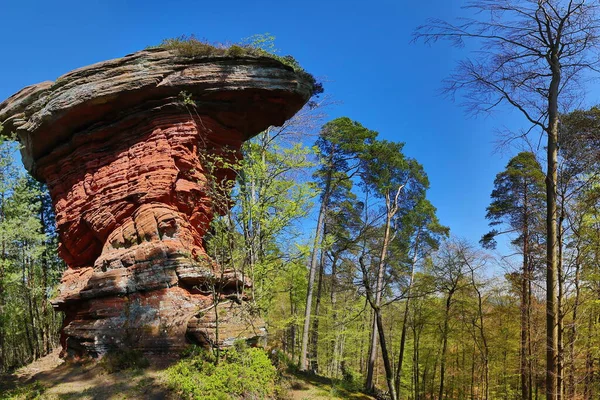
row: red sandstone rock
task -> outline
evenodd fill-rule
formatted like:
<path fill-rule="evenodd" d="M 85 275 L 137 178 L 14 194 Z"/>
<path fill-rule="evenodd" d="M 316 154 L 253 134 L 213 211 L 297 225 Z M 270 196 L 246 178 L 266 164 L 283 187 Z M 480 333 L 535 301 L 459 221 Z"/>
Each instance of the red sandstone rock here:
<path fill-rule="evenodd" d="M 203 238 L 215 213 L 222 212 L 227 205 L 214 199 L 224 195 L 223 189 L 213 184 L 233 179 L 232 171 L 225 166 L 213 168 L 207 162 L 211 155 L 219 154 L 231 163 L 238 159 L 241 143 L 270 125 L 282 124 L 308 100 L 312 91 L 311 82 L 274 59 L 263 57 L 182 57 L 165 50 L 152 49 L 72 71 L 53 82 L 46 82 L 26 88 L 0 104 L 0 119 L 8 130 L 16 132 L 24 147 L 22 151 L 25 166 L 34 176 L 47 184 L 53 200 L 60 239 L 59 252 L 68 265 L 53 304 L 66 315 L 62 338 L 63 349 L 70 354 L 101 355 L 110 349 L 125 346 L 156 352 L 183 348 L 190 341 L 206 345 L 227 345 L 237 338 L 249 338 L 261 335 L 264 328 L 259 318 L 250 314 L 243 302 L 251 282 L 237 271 L 222 271 L 205 254 Z M 180 95 L 184 90 L 197 105 L 183 104 Z M 215 331 L 217 315 L 220 329 L 217 342 Z M 214 308 L 214 292 L 222 302 Z"/>

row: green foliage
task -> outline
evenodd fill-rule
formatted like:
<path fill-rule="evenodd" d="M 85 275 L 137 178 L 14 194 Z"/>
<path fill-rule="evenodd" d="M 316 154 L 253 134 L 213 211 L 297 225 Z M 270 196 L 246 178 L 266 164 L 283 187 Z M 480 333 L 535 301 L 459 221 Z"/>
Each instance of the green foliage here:
<path fill-rule="evenodd" d="M 310 160 L 311 149 L 299 143 L 290 143 L 285 137 L 288 131 L 294 129 L 294 120 L 282 128 L 271 128 L 245 143 L 242 149 L 244 157 L 238 164 L 230 166 L 236 171 L 236 186 L 231 193 L 234 206 L 225 216 L 214 220 L 212 234 L 207 235 L 208 253 L 225 268 L 241 268 L 253 280 L 252 296 L 259 311 L 263 313 L 274 312 L 273 303 L 278 296 L 277 287 L 293 288 L 294 298 L 299 298 L 305 287 L 302 258 L 307 255 L 305 249 L 295 241 L 300 234 L 298 225 L 306 217 L 310 209 L 314 192 L 310 185 L 301 178 L 305 170 L 314 166 Z"/>
<path fill-rule="evenodd" d="M 247 51 L 244 47 L 235 44 L 230 46 L 227 50 L 225 54 L 228 56 L 235 57 L 241 57 L 245 55 Z"/>
<path fill-rule="evenodd" d="M 267 53 L 272 54 L 276 54 L 280 52 L 275 46 L 275 36 L 267 32 L 262 34 L 256 34 L 242 40 L 243 44 L 252 48 L 259 49 Z"/>
<path fill-rule="evenodd" d="M 543 222 L 545 203 L 545 188 L 544 181 L 545 177 L 540 165 L 537 161 L 535 155 L 529 152 L 521 152 L 509 161 L 505 170 L 497 174 L 494 183 L 494 189 L 491 195 L 492 201 L 487 210 L 486 218 L 490 220 L 490 226 L 496 226 L 502 224 L 507 224 L 511 230 L 517 232 L 516 238 L 512 243 L 522 245 L 524 238 L 532 239 L 536 227 L 540 228 Z M 495 248 L 495 237 L 500 233 L 496 230 L 492 230 L 482 238 L 481 243 L 488 248 Z"/>
<path fill-rule="evenodd" d="M 341 370 L 342 374 L 341 386 L 346 390 L 351 391 L 359 390 L 364 386 L 362 375 L 356 370 L 351 367 L 346 366 L 343 362 Z"/>
<path fill-rule="evenodd" d="M 181 91 L 178 96 L 183 104 L 185 106 L 189 106 L 196 107 L 196 104 L 192 97 L 192 94 L 186 91 Z"/>
<path fill-rule="evenodd" d="M 399 246 L 404 254 L 413 259 L 423 259 L 433 251 L 438 249 L 440 241 L 449 236 L 449 228 L 441 224 L 436 214 L 437 210 L 426 197 L 419 197 L 413 207 L 404 210 L 399 217 L 399 232 L 397 239 Z"/>
<path fill-rule="evenodd" d="M 41 384 L 36 381 L 31 383 L 23 385 L 19 385 L 15 388 L 11 390 L 4 393 L 0 392 L 0 397 L 5 400 L 32 400 L 43 399 L 46 388 Z"/>
<path fill-rule="evenodd" d="M 99 365 L 110 374 L 124 370 L 135 369 L 143 369 L 149 367 L 149 361 L 140 350 L 126 350 L 122 349 L 108 352 L 100 361 Z"/>
<path fill-rule="evenodd" d="M 567 185 L 576 179 L 580 181 L 579 185 L 587 179 L 596 175 L 594 172 L 600 168 L 600 106 L 595 106 L 588 110 L 576 110 L 568 114 L 561 115 L 559 131 L 559 155 L 561 159 L 559 184 L 563 185 Z"/>
<path fill-rule="evenodd" d="M 256 348 L 248 348 L 244 346 L 236 345 L 235 347 L 221 351 L 221 358 L 217 361 L 212 352 L 202 352 L 192 351 L 192 356 L 182 360 L 167 370 L 167 384 L 183 398 L 194 399 L 264 399 L 275 398 L 278 392 L 277 381 L 278 374 L 264 350 Z"/>
<path fill-rule="evenodd" d="M 402 198 L 404 203 L 411 202 L 412 204 L 421 197 L 424 196 L 425 191 L 429 186 L 429 182 L 422 166 L 415 160 L 404 156 L 403 151 L 404 143 L 392 142 L 381 140 L 373 143 L 368 149 L 362 160 L 364 164 L 362 174 L 362 178 L 365 186 L 373 191 L 377 195 L 384 197 L 392 195 L 401 188 Z"/>
<path fill-rule="evenodd" d="M 60 316 L 55 314 L 49 303 L 50 290 L 58 281 L 63 265 L 58 259 L 56 233 L 52 223 L 53 215 L 48 194 L 44 187 L 25 174 L 24 170 L 15 163 L 14 156 L 19 147 L 18 143 L 0 135 L 0 371 L 21 366 L 34 357 L 46 354 L 57 342 L 57 332 L 61 324 Z"/>

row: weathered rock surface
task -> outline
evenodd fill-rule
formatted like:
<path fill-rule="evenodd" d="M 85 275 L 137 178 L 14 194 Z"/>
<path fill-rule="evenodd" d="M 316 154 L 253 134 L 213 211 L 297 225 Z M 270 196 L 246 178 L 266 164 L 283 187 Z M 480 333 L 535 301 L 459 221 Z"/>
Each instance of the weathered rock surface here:
<path fill-rule="evenodd" d="M 302 107 L 311 95 L 312 87 L 306 78 L 274 59 L 263 57 L 182 57 L 166 50 L 152 49 L 75 70 L 56 80 L 27 87 L 0 104 L 0 120 L 8 131 L 15 131 L 24 146 L 22 153 L 25 166 L 34 176 L 47 184 L 53 200 L 60 241 L 59 252 L 68 265 L 53 305 L 67 314 L 61 340 L 66 353 L 99 355 L 112 348 L 126 346 L 153 352 L 168 351 L 181 348 L 191 341 L 202 344 L 225 345 L 237 338 L 249 338 L 260 335 L 264 329 L 260 320 L 249 312 L 244 302 L 251 283 L 237 271 L 222 271 L 205 253 L 203 238 L 215 213 L 223 212 L 228 205 L 216 200 L 224 195 L 221 183 L 233 179 L 233 174 L 226 164 L 237 160 L 241 143 L 271 125 L 280 125 Z M 216 154 L 225 162 L 222 166 L 209 163 Z M 215 309 L 215 297 L 222 300 Z M 216 336 L 217 317 L 220 332 Z"/>

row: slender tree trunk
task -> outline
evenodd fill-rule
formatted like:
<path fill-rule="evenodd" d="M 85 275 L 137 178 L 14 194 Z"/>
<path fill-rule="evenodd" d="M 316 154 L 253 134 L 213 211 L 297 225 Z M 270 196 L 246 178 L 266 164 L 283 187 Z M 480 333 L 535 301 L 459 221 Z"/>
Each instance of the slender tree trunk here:
<path fill-rule="evenodd" d="M 507 364 L 508 352 L 505 347 L 503 354 L 503 367 L 502 380 L 504 388 L 503 392 L 504 396 L 504 399 L 508 399 L 509 391 L 509 384 L 507 376 L 508 376 L 508 366 Z"/>
<path fill-rule="evenodd" d="M 462 353 L 460 369 L 457 371 L 462 371 L 461 378 L 459 382 L 459 391 L 460 389 L 459 395 L 460 399 L 464 399 L 467 391 L 466 389 L 467 385 L 467 381 L 464 377 L 466 370 L 466 354 L 465 347 L 466 346 L 462 345 Z M 458 367 L 458 362 L 457 365 Z"/>
<path fill-rule="evenodd" d="M 420 396 L 419 395 L 420 391 L 419 384 L 419 373 L 420 375 L 419 366 L 420 361 L 419 352 L 419 338 L 417 334 L 417 330 L 414 323 L 412 328 L 413 334 L 413 369 L 414 391 L 414 400 L 419 400 Z"/>
<path fill-rule="evenodd" d="M 289 328 L 290 332 L 289 337 L 290 335 L 291 358 L 293 360 L 295 360 L 296 352 L 296 312 L 294 304 L 293 295 L 293 291 L 291 288 L 289 292 L 290 302 L 290 309 L 292 320 L 293 322 Z"/>
<path fill-rule="evenodd" d="M 561 70 L 557 48 L 553 48 L 549 58 L 552 75 L 549 91 L 548 102 L 548 114 L 549 122 L 547 132 L 548 139 L 547 150 L 546 198 L 547 202 L 546 228 L 547 232 L 546 238 L 547 254 L 546 299 L 546 342 L 547 346 L 546 353 L 546 400 L 557 400 L 558 350 L 558 301 L 557 297 L 558 293 L 557 287 L 558 279 L 557 238 L 557 191 L 556 186 L 558 179 L 558 125 L 559 121 L 558 106 L 558 99 L 561 77 Z"/>
<path fill-rule="evenodd" d="M 563 192 L 561 192 L 561 200 L 559 218 L 557 224 L 557 266 L 558 288 L 557 304 L 558 318 L 558 336 L 557 349 L 558 353 L 557 366 L 557 399 L 562 400 L 564 396 L 564 317 L 563 293 L 564 289 L 563 258 L 563 244 L 565 212 L 565 197 Z"/>
<path fill-rule="evenodd" d="M 28 266 L 28 275 L 26 291 L 28 306 L 29 321 L 32 329 L 32 333 L 34 348 L 34 359 L 40 358 L 40 342 L 38 338 L 38 334 L 40 330 L 37 322 L 40 319 L 36 319 L 34 314 L 37 313 L 37 306 L 34 298 L 33 297 L 33 289 L 35 286 L 34 272 L 33 269 L 32 260 L 27 259 L 26 263 Z"/>
<path fill-rule="evenodd" d="M 320 307 L 322 291 L 324 268 L 324 251 L 321 251 L 317 289 L 316 300 L 313 322 L 312 330 L 311 347 L 311 354 L 310 358 L 311 366 L 311 371 L 318 372 L 318 357 L 319 317 Z M 326 227 L 324 230 L 324 234 L 325 236 Z"/>
<path fill-rule="evenodd" d="M 488 400 L 489 398 L 489 349 L 485 332 L 484 322 L 483 315 L 483 310 L 482 297 L 479 289 L 476 289 L 478 296 L 478 301 L 480 325 L 479 328 L 482 341 L 483 345 L 483 352 L 482 356 L 483 360 L 483 400 Z"/>
<path fill-rule="evenodd" d="M 338 323 L 337 306 L 337 289 L 336 285 L 337 267 L 337 254 L 334 254 L 331 267 L 331 279 L 330 296 L 332 321 L 334 321 L 334 323 Z M 333 335 L 331 341 L 332 355 L 330 365 L 330 375 L 335 378 L 338 374 L 337 351 L 338 343 L 340 336 L 339 332 L 344 330 L 340 326 Z"/>
<path fill-rule="evenodd" d="M 25 329 L 27 342 L 30 352 L 31 357 L 34 359 L 36 358 L 36 354 L 34 344 L 34 340 L 33 336 L 35 333 L 33 323 L 33 321 L 27 319 L 27 316 L 23 316 L 23 320 Z M 22 258 L 20 261 L 22 265 L 22 277 L 21 281 L 23 293 L 27 297 L 29 308 L 29 314 L 31 317 L 31 308 L 30 297 L 27 288 L 27 266 L 28 264 L 25 257 L 25 248 L 23 245 L 22 252 Z"/>
<path fill-rule="evenodd" d="M 396 376 L 395 380 L 396 386 L 396 392 L 400 393 L 401 380 L 402 376 L 403 361 L 404 357 L 407 328 L 409 308 L 409 297 L 407 297 L 403 317 L 402 331 L 401 332 L 400 346 L 396 371 Z M 412 281 L 412 276 L 409 285 L 410 288 Z"/>
<path fill-rule="evenodd" d="M 435 384 L 437 369 L 439 356 L 442 349 L 438 348 L 438 352 L 435 359 L 434 364 L 432 371 L 432 375 L 430 391 L 430 398 L 435 399 Z M 442 399 L 437 399 L 440 400 Z"/>
<path fill-rule="evenodd" d="M 577 339 L 577 334 L 578 314 L 580 298 L 580 262 L 579 257 L 580 251 L 578 243 L 577 248 L 577 254 L 575 264 L 575 277 L 574 281 L 575 289 L 575 296 L 572 314 L 572 323 L 570 331 L 569 348 L 570 361 L 569 364 L 568 385 L 568 389 L 566 393 L 566 399 L 572 399 L 576 398 L 576 393 L 575 374 L 576 370 L 575 361 L 575 343 Z"/>
<path fill-rule="evenodd" d="M 374 377 L 376 357 L 377 341 L 377 323 L 374 315 L 371 326 L 371 339 L 369 349 L 369 356 L 367 362 L 367 375 L 365 384 L 367 392 L 373 392 L 375 388 Z"/>
<path fill-rule="evenodd" d="M 470 383 L 470 400 L 475 400 L 475 373 L 476 357 L 475 359 L 476 351 L 476 344 L 474 340 L 472 354 L 472 359 Z"/>
<path fill-rule="evenodd" d="M 416 261 L 417 263 L 420 230 L 416 233 L 414 252 L 411 264 L 411 272 L 407 289 L 406 294 L 405 308 L 403 318 L 399 353 L 395 379 L 396 385 L 396 391 L 399 395 L 400 390 L 403 362 L 404 357 L 406 336 L 409 311 L 409 304 L 411 295 L 411 291 L 414 279 Z"/>
<path fill-rule="evenodd" d="M 395 387 L 394 379 L 390 356 L 387 348 L 387 344 L 385 336 L 384 328 L 380 308 L 375 308 L 375 317 L 377 324 L 377 331 L 379 334 L 379 338 L 382 355 L 388 388 L 390 392 L 390 396 L 392 400 L 397 400 L 398 398 Z"/>
<path fill-rule="evenodd" d="M 372 305 L 376 314 L 378 313 L 377 309 L 381 306 L 381 297 L 383 289 L 383 282 L 385 267 L 386 257 L 388 249 L 390 235 L 391 223 L 393 217 L 397 209 L 395 205 L 392 205 L 392 201 L 389 194 L 386 197 L 386 218 L 385 229 L 379 265 L 378 264 L 377 279 L 375 289 L 375 300 Z M 367 372 L 366 388 L 369 392 L 374 390 L 373 374 L 376 355 L 377 341 L 378 331 L 377 318 L 374 318 L 374 323 L 372 327 L 371 344 Z"/>
<path fill-rule="evenodd" d="M 530 393 L 529 400 L 533 400 L 533 394 L 531 388 L 533 388 L 534 373 L 533 362 L 533 349 L 531 337 L 532 331 L 532 286 L 533 264 L 532 257 L 529 257 L 528 268 L 527 295 L 527 350 L 528 362 L 527 364 L 529 381 Z M 538 387 L 537 378 L 535 378 L 536 386 L 535 390 L 535 394 L 536 400 L 538 399 Z"/>
<path fill-rule="evenodd" d="M 476 282 L 475 271 L 465 259 L 466 264 L 469 265 L 471 272 L 471 283 L 477 295 L 478 314 L 479 326 L 473 321 L 474 329 L 477 327 L 482 344 L 481 354 L 483 362 L 483 392 L 484 394 L 483 399 L 488 400 L 489 396 L 489 349 L 487 339 L 485 332 L 484 318 L 483 299 L 481 292 Z"/>
<path fill-rule="evenodd" d="M 312 308 L 312 300 L 314 288 L 314 283 L 316 272 L 319 248 L 321 243 L 321 233 L 324 223 L 326 209 L 328 205 L 330 187 L 331 186 L 332 173 L 330 169 L 327 179 L 319 212 L 312 253 L 309 274 L 307 294 L 305 313 L 303 332 L 301 350 L 300 370 L 304 371 L 308 368 L 307 359 L 308 343 L 309 339 L 310 323 Z"/>
<path fill-rule="evenodd" d="M 447 343 L 448 335 L 449 315 L 453 293 L 451 290 L 447 295 L 446 304 L 444 318 L 442 336 L 441 358 L 440 365 L 440 377 L 439 396 L 439 400 L 443 400 L 444 390 L 444 384 L 446 368 L 446 363 Z"/>
<path fill-rule="evenodd" d="M 49 354 L 51 350 L 50 347 L 50 334 L 51 336 L 50 327 L 50 318 L 49 314 L 51 311 L 48 306 L 48 299 L 45 291 L 49 288 L 48 275 L 48 270 L 49 266 L 48 261 L 48 252 L 49 242 L 45 240 L 44 245 L 44 251 L 42 255 L 42 284 L 44 291 L 42 294 L 42 298 L 41 305 L 42 311 L 43 329 L 42 334 L 43 346 L 43 350 L 44 354 Z M 44 232 L 46 235 L 46 230 L 44 226 Z M 45 226 L 43 222 L 42 225 Z"/>
<path fill-rule="evenodd" d="M 585 369 L 584 386 L 584 400 L 593 400 L 594 367 L 593 346 L 593 337 L 594 331 L 593 327 L 594 323 L 594 319 L 596 318 L 595 314 L 592 310 L 589 314 L 587 330 L 586 351 Z"/>
<path fill-rule="evenodd" d="M 528 326 L 529 295 L 528 291 L 530 276 L 529 278 L 528 251 L 527 217 L 526 216 L 523 234 L 523 260 L 522 273 L 521 296 L 521 331 L 520 354 L 521 386 L 521 396 L 522 400 L 530 400 L 531 393 L 530 380 L 528 364 Z"/>

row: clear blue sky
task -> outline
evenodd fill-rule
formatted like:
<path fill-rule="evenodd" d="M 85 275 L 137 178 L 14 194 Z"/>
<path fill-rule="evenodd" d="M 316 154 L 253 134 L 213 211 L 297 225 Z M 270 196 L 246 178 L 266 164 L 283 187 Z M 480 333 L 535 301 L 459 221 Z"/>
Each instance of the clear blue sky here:
<path fill-rule="evenodd" d="M 488 117 L 467 118 L 459 105 L 440 95 L 441 80 L 450 73 L 456 61 L 465 55 L 465 50 L 454 49 L 444 42 L 431 47 L 410 43 L 412 31 L 429 17 L 454 18 L 462 13 L 459 0 L 397 1 L 344 1 L 340 0 L 302 1 L 202 1 L 106 0 L 64 1 L 2 0 L 0 34 L 3 39 L 0 67 L 0 101 L 27 85 L 56 78 L 72 69 L 107 59 L 115 58 L 158 43 L 165 38 L 189 34 L 212 41 L 234 42 L 257 33 L 269 32 L 276 36 L 276 45 L 283 54 L 293 54 L 310 73 L 326 79 L 325 90 L 338 103 L 327 110 L 329 117 L 347 116 L 380 133 L 384 139 L 406 142 L 405 152 L 423 164 L 431 182 L 429 197 L 438 210 L 441 222 L 451 227 L 453 233 L 476 242 L 488 228 L 484 217 L 495 175 L 504 168 L 509 156 L 494 154 L 495 129 L 506 127 L 516 130 L 526 124 L 519 115 L 505 110 Z"/>

